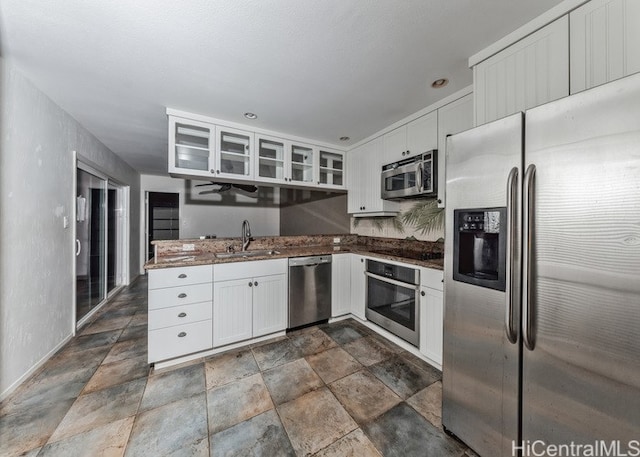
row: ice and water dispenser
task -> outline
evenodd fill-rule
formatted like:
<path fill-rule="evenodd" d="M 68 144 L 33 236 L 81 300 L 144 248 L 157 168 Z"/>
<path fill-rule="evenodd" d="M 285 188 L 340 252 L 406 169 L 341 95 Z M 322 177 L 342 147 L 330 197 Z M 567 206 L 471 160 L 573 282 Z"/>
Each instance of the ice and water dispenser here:
<path fill-rule="evenodd" d="M 505 287 L 506 247 L 506 233 L 507 227 L 506 208 L 487 208 L 483 209 L 472 209 L 454 210 L 455 237 L 454 244 L 454 266 L 453 279 L 483 287 L 504 291 Z"/>

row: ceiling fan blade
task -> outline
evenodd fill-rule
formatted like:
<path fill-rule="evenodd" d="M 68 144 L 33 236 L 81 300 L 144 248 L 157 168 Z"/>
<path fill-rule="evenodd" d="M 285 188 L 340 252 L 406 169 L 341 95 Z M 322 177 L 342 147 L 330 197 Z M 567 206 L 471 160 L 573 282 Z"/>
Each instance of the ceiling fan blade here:
<path fill-rule="evenodd" d="M 258 188 L 258 187 L 254 185 L 238 184 L 232 184 L 232 186 L 244 191 L 248 193 L 253 193 L 257 192 Z"/>
<path fill-rule="evenodd" d="M 194 185 L 194 187 L 209 186 L 214 185 L 218 185 L 218 184 L 214 182 L 209 182 L 211 183 L 198 184 Z"/>

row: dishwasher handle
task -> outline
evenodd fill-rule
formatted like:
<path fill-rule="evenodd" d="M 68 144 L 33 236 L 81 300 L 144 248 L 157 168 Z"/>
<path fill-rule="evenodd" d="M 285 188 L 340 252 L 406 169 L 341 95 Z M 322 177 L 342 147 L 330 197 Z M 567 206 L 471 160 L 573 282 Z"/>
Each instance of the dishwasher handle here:
<path fill-rule="evenodd" d="M 332 264 L 332 259 L 330 255 L 326 255 L 324 256 L 317 256 L 303 257 L 289 258 L 289 267 L 308 266 L 317 266 L 323 264 Z"/>

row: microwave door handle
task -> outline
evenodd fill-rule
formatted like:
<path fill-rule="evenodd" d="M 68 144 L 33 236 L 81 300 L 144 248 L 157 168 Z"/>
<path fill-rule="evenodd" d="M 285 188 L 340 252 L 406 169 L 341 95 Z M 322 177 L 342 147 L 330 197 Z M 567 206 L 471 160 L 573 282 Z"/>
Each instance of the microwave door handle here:
<path fill-rule="evenodd" d="M 417 182 L 416 184 L 418 192 L 422 193 L 423 189 L 423 165 L 421 162 L 417 167 Z"/>

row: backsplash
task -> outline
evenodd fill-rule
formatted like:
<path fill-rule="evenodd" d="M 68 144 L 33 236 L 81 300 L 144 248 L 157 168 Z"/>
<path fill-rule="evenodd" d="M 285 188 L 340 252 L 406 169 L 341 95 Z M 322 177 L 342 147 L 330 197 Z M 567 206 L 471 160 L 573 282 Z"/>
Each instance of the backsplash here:
<path fill-rule="evenodd" d="M 400 212 L 398 217 L 385 217 L 357 218 L 351 217 L 351 233 L 363 236 L 404 239 L 410 237 L 423 241 L 436 241 L 444 238 L 444 223 L 439 224 L 440 218 L 444 217 L 444 209 L 440 210 L 436 208 L 437 204 L 435 200 L 409 200 L 400 202 Z"/>

